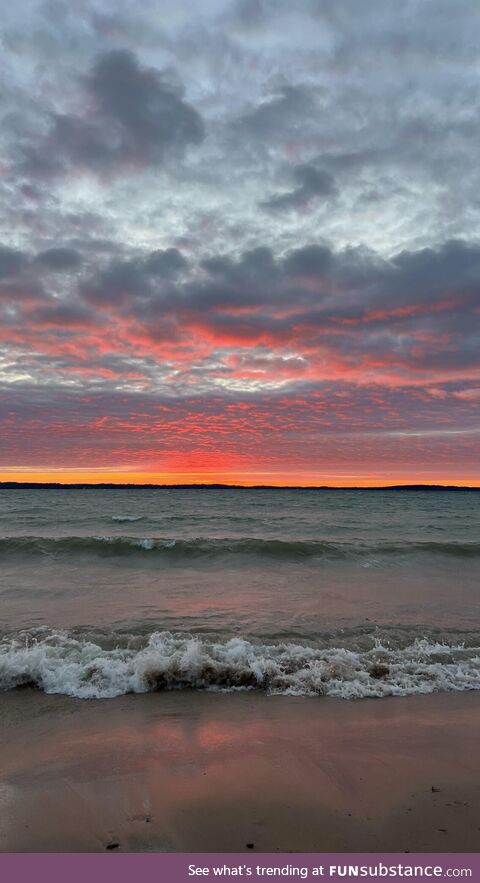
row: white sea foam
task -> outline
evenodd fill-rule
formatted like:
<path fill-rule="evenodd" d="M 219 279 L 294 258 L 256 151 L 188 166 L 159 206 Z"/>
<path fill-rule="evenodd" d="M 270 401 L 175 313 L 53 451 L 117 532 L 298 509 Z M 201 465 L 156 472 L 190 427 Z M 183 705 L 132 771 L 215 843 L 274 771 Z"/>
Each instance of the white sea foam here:
<path fill-rule="evenodd" d="M 218 690 L 256 689 L 271 693 L 312 696 L 323 695 L 354 699 L 480 689 L 480 647 L 466 649 L 462 644 L 445 645 L 418 638 L 402 649 L 390 649 L 377 642 L 371 649 L 363 652 L 341 647 L 323 649 L 291 643 L 259 644 L 240 638 L 217 642 L 156 631 L 140 646 L 134 641 L 107 647 L 87 635 L 80 637 L 64 632 L 45 632 L 34 635 L 22 633 L 0 642 L 0 689 L 6 690 L 29 684 L 34 685 L 48 693 L 59 693 L 81 698 L 110 698 L 128 693 L 181 689 Z"/>
<path fill-rule="evenodd" d="M 139 515 L 115 515 L 111 517 L 112 521 L 121 523 L 126 522 L 136 522 L 142 520 L 143 516 Z"/>
<path fill-rule="evenodd" d="M 149 538 L 137 539 L 139 540 L 131 539 L 129 543 L 133 546 L 136 546 L 143 549 L 147 551 L 154 549 L 155 545 L 155 541 Z"/>

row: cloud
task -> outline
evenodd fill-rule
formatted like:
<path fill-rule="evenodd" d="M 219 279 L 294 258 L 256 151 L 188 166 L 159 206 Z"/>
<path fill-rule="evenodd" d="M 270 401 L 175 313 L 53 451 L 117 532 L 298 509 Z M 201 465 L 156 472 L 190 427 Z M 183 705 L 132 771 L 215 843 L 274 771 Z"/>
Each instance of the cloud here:
<path fill-rule="evenodd" d="M 154 164 L 160 162 L 168 150 L 182 151 L 186 145 L 200 143 L 204 137 L 204 127 L 199 114 L 184 101 L 181 88 L 153 69 L 140 67 L 133 53 L 127 50 L 113 50 L 99 58 L 86 82 L 91 93 L 97 100 L 100 113 L 118 125 L 118 135 L 123 144 L 118 148 L 128 154 L 137 155 Z"/>
<path fill-rule="evenodd" d="M 277 139 L 284 138 L 288 135 L 298 134 L 300 126 L 304 126 L 317 109 L 314 91 L 306 85 L 301 83 L 295 84 L 285 83 L 256 106 L 241 116 L 235 124 L 235 128 L 247 135 L 252 139 L 266 140 L 275 143 Z"/>
<path fill-rule="evenodd" d="M 180 157 L 188 146 L 200 144 L 205 136 L 204 126 L 200 114 L 184 100 L 182 88 L 164 73 L 140 65 L 133 52 L 126 49 L 115 49 L 100 55 L 89 74 L 83 78 L 83 87 L 86 93 L 83 114 L 52 112 L 50 130 L 39 144 L 31 143 L 23 147 L 23 162 L 20 167 L 24 173 L 43 177 L 67 171 L 70 167 L 81 168 L 100 174 L 113 174 L 162 165 L 167 157 Z"/>
<path fill-rule="evenodd" d="M 18 450 L 25 462 L 52 461 L 60 449 L 73 461 L 156 462 L 161 450 L 167 464 L 222 457 L 241 464 L 270 459 L 272 464 L 358 462 L 360 449 L 372 464 L 412 462 L 474 463 L 480 368 L 480 254 L 478 217 L 480 176 L 475 147 L 480 137 L 479 72 L 476 63 L 480 8 L 471 0 L 459 0 L 453 17 L 449 4 L 432 0 L 345 2 L 306 0 L 237 0 L 194 4 L 178 0 L 168 16 L 159 16 L 155 0 L 113 8 L 106 0 L 84 0 L 80 8 L 33 2 L 26 18 L 13 4 L 5 20 L 0 141 L 0 385 L 8 394 L 8 462 Z M 452 428 L 465 435 L 453 441 Z"/>
<path fill-rule="evenodd" d="M 77 329 L 89 326 L 98 328 L 101 324 L 101 317 L 83 303 L 70 300 L 67 302 L 59 302 L 40 307 L 33 310 L 29 313 L 28 319 L 31 327 L 40 326 L 54 328 L 58 327 L 70 332 L 76 333 Z"/>
<path fill-rule="evenodd" d="M 25 255 L 21 251 L 0 245 L 0 278 L 10 277 L 18 275 L 25 265 L 26 261 Z"/>
<path fill-rule="evenodd" d="M 175 249 L 111 259 L 97 272 L 80 279 L 79 292 L 88 309 L 98 310 L 100 328 L 108 315 L 110 335 L 95 339 L 94 347 L 128 355 L 135 353 L 167 365 L 189 385 L 204 391 L 232 373 L 234 351 L 243 355 L 234 370 L 239 383 L 252 384 L 278 382 L 294 387 L 307 381 L 321 382 L 343 377 L 360 386 L 373 382 L 394 387 L 442 382 L 449 378 L 470 380 L 478 369 L 480 300 L 473 282 L 480 246 L 453 241 L 436 250 L 402 251 L 387 261 L 371 250 L 349 248 L 335 251 L 323 244 L 313 243 L 276 256 L 264 245 L 237 255 L 213 255 L 198 264 L 188 264 Z M 453 272 L 457 286 L 453 291 L 448 281 Z M 79 346 L 92 350 L 87 340 Z M 48 310 L 41 317 L 48 320 Z"/>
<path fill-rule="evenodd" d="M 100 305 L 128 303 L 131 299 L 136 300 L 154 296 L 160 292 L 159 285 L 166 283 L 165 292 L 172 292 L 169 282 L 188 267 L 188 262 L 176 248 L 160 250 L 130 258 L 113 258 L 100 272 L 81 282 L 81 291 L 88 302 Z"/>
<path fill-rule="evenodd" d="M 156 250 L 146 257 L 144 264 L 145 272 L 155 276 L 167 278 L 174 276 L 183 271 L 188 267 L 188 263 L 182 254 L 175 247 L 163 250 Z"/>
<path fill-rule="evenodd" d="M 57 247 L 48 249 L 38 254 L 35 259 L 39 264 L 52 271 L 65 271 L 77 269 L 82 264 L 82 258 L 78 251 L 68 248 Z"/>
<path fill-rule="evenodd" d="M 261 203 L 261 207 L 272 211 L 293 210 L 300 210 L 306 208 L 316 198 L 330 199 L 337 194 L 337 190 L 334 177 L 327 171 L 321 169 L 319 170 L 310 165 L 299 165 L 292 172 L 298 185 L 294 190 L 273 196 Z"/>
<path fill-rule="evenodd" d="M 343 383 L 326 384 L 322 390 L 305 388 L 304 395 L 293 397 L 280 391 L 254 397 L 220 391 L 202 397 L 188 396 L 181 400 L 151 392 L 120 392 L 107 386 L 116 382 L 105 377 L 105 388 L 90 387 L 87 396 L 80 389 L 32 386 L 24 381 L 15 390 L 3 388 L 0 415 L 3 425 L 0 465 L 30 466 L 33 451 L 39 468 L 51 465 L 49 450 L 54 445 L 57 465 L 93 466 L 106 469 L 118 466 L 161 471 L 204 471 L 277 472 L 282 477 L 287 466 L 289 474 L 370 476 L 419 475 L 434 481 L 440 475 L 451 477 L 478 476 L 478 459 L 473 451 L 477 437 L 468 411 L 472 404 L 457 397 L 455 388 L 448 392 L 449 428 L 445 424 L 441 400 L 426 397 L 413 390 L 380 392 L 375 386 L 356 392 Z"/>
<path fill-rule="evenodd" d="M 332 251 L 328 246 L 313 244 L 294 249 L 288 253 L 284 261 L 284 267 L 288 275 L 299 277 L 310 276 L 322 276 L 327 272 L 333 269 L 335 261 Z"/>

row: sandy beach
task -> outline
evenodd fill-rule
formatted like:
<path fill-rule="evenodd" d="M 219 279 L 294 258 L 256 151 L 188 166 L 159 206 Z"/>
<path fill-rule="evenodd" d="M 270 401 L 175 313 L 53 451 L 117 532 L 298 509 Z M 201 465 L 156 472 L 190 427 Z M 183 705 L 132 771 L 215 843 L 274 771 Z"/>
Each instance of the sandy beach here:
<path fill-rule="evenodd" d="M 83 701 L 26 689 L 5 693 L 0 698 L 2 717 L 0 847 L 3 852 L 99 852 L 109 848 L 126 851 L 262 851 L 477 851 L 480 838 L 478 745 L 480 734 L 480 706 L 478 694 L 448 694 L 352 702 L 264 695 L 184 692 L 128 696 L 109 701 Z"/>

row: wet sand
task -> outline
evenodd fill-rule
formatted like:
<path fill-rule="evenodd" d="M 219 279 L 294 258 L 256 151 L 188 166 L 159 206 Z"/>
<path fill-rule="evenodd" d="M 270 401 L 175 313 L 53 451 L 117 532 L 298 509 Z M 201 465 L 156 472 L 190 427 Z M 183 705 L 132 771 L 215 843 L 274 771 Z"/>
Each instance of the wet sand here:
<path fill-rule="evenodd" d="M 100 852 L 109 847 L 122 851 L 237 852 L 313 851 L 476 852 L 480 843 L 479 785 L 480 695 L 474 693 L 357 701 L 266 696 L 258 694 L 213 694 L 186 692 L 122 697 L 116 700 L 84 701 L 24 689 L 0 695 L 2 730 L 0 749 L 0 850 L 15 852 Z"/>

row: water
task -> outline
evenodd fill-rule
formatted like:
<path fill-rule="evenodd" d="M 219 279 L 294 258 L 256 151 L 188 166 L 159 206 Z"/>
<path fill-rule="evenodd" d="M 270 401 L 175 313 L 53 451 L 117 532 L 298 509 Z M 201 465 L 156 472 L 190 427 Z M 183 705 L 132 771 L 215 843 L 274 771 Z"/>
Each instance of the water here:
<path fill-rule="evenodd" d="M 480 493 L 237 489 L 0 490 L 0 687 L 6 689 L 31 683 L 45 690 L 92 699 L 162 689 L 260 689 L 270 693 L 331 695 L 354 698 L 480 688 Z"/>

